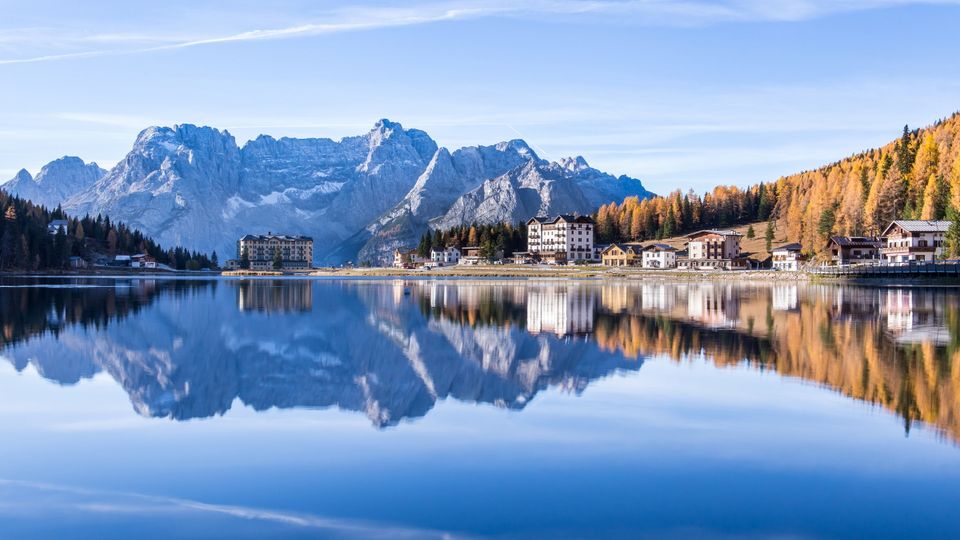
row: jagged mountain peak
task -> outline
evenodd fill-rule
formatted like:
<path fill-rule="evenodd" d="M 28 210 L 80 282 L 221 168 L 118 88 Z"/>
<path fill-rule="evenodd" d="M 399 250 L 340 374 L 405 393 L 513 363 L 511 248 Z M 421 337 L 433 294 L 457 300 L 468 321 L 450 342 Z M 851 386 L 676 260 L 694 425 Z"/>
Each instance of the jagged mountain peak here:
<path fill-rule="evenodd" d="M 81 158 L 74 156 L 64 156 L 49 163 L 42 167 L 36 178 L 37 183 L 41 183 L 49 181 L 58 174 L 71 173 L 78 171 L 89 170 L 91 175 L 95 175 L 98 178 L 103 176 L 107 171 L 99 167 L 96 162 L 85 163 Z"/>
<path fill-rule="evenodd" d="M 578 155 L 579 156 L 563 158 L 558 162 L 565 170 L 572 172 L 579 172 L 590 168 L 590 167 L 584 158 Z"/>
<path fill-rule="evenodd" d="M 25 169 L 20 169 L 16 174 L 9 182 L 33 182 L 33 177 L 30 172 Z"/>
<path fill-rule="evenodd" d="M 229 145 L 236 146 L 235 138 L 228 131 L 206 126 L 199 126 L 192 124 L 176 124 L 171 127 L 165 126 L 152 126 L 142 130 L 138 135 L 133 147 L 162 147 L 169 151 L 174 151 L 180 146 L 192 147 L 210 144 Z"/>
<path fill-rule="evenodd" d="M 415 129 L 404 129 L 401 124 L 384 119 L 378 121 L 372 130 L 367 135 L 369 142 L 369 153 L 360 170 L 364 172 L 377 171 L 384 162 L 404 163 L 421 162 L 424 167 L 437 151 L 437 144 L 426 132 Z"/>
<path fill-rule="evenodd" d="M 9 192 L 38 204 L 52 208 L 63 202 L 73 194 L 90 187 L 107 172 L 95 163 L 85 163 L 82 159 L 72 156 L 64 156 L 43 166 L 35 177 L 25 170 L 18 171 L 17 175 L 2 187 Z"/>
<path fill-rule="evenodd" d="M 22 173 L 13 183 L 23 185 L 19 193 L 78 214 L 103 214 L 126 222 L 167 245 L 178 244 L 228 257 L 242 234 L 269 230 L 314 236 L 317 261 L 329 263 L 386 259 L 394 248 L 410 248 L 429 227 L 501 218 L 513 221 L 546 211 L 589 213 L 600 205 L 629 195 L 650 196 L 638 181 L 624 181 L 590 167 L 582 157 L 568 158 L 556 164 L 545 161 L 522 139 L 456 149 L 441 148 L 426 132 L 383 118 L 365 133 L 336 140 L 325 138 L 275 138 L 265 133 L 239 147 L 229 131 L 186 123 L 169 126 L 151 126 L 140 132 L 130 152 L 108 173 L 77 158 L 63 158 L 46 169 L 86 171 L 82 174 L 49 174 L 58 177 L 82 177 L 83 181 L 57 191 Z"/>

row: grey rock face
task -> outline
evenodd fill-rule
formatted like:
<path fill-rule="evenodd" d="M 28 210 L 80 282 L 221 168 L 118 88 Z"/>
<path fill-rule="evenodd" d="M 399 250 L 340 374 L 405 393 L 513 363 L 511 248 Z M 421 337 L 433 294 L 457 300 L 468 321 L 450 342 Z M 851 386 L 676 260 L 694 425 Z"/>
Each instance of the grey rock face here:
<path fill-rule="evenodd" d="M 640 181 L 624 176 L 618 178 L 589 167 L 581 157 L 555 163 L 533 160 L 500 176 L 486 180 L 479 186 L 461 196 L 454 202 L 443 216 L 432 221 L 433 228 L 448 228 L 459 224 L 472 223 L 492 224 L 505 221 L 517 222 L 539 215 L 552 215 L 562 213 L 590 213 L 603 204 L 613 201 L 619 201 L 628 196 L 648 197 L 653 195 L 644 189 Z"/>
<path fill-rule="evenodd" d="M 469 147 L 450 152 L 445 147 L 437 151 L 413 187 L 400 202 L 368 227 L 369 238 L 359 253 L 360 260 L 383 260 L 389 257 L 394 249 L 413 246 L 428 228 L 430 220 L 445 214 L 450 207 L 461 195 L 474 189 L 486 179 L 501 175 L 510 170 L 539 159 L 524 141 L 516 140 L 490 146 Z"/>
<path fill-rule="evenodd" d="M 239 148 L 229 132 L 198 126 L 151 127 L 140 133 L 130 153 L 108 173 L 77 158 L 64 158 L 47 165 L 34 179 L 24 170 L 4 187 L 22 196 L 52 206 L 63 203 L 64 209 L 76 215 L 101 213 L 123 221 L 163 243 L 205 251 L 216 250 L 222 259 L 235 256 L 236 239 L 244 234 L 270 231 L 313 236 L 317 263 L 334 264 L 352 260 L 387 261 L 395 248 L 412 248 L 426 229 L 474 222 L 519 221 L 543 213 L 591 212 L 601 205 L 630 195 L 651 196 L 638 180 L 612 176 L 590 168 L 581 157 L 548 164 L 523 141 L 517 140 L 450 151 L 440 147 L 424 132 L 383 119 L 367 134 L 340 140 L 275 138 L 263 135 Z"/>

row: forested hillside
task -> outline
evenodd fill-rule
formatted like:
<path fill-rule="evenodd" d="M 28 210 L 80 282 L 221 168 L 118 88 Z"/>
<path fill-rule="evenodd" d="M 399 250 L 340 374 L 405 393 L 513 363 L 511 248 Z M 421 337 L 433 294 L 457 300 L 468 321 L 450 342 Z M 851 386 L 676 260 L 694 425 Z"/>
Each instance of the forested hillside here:
<path fill-rule="evenodd" d="M 431 248 L 441 249 L 449 245 L 463 247 L 470 246 L 479 247 L 481 256 L 486 257 L 494 257 L 497 252 L 501 252 L 506 256 L 510 256 L 517 251 L 525 251 L 527 246 L 527 231 L 525 223 L 521 222 L 516 224 L 502 223 L 489 225 L 477 224 L 469 226 L 458 226 L 445 230 L 435 230 L 421 236 L 417 249 L 418 255 L 425 258 L 429 257 Z"/>
<path fill-rule="evenodd" d="M 88 216 L 81 219 L 68 217 L 60 208 L 49 210 L 0 190 L 0 271 L 13 271 L 57 270 L 67 268 L 70 256 L 78 256 L 88 260 L 96 256 L 111 257 L 118 254 L 146 253 L 152 256 L 160 263 L 179 269 L 197 269 L 216 265 L 216 253 L 210 258 L 200 253 L 192 253 L 182 248 L 165 250 L 151 239 L 119 222 L 111 222 L 109 218 L 98 216 L 94 218 Z M 67 220 L 66 228 L 61 227 L 55 234 L 48 233 L 48 224 L 54 220 Z"/>
<path fill-rule="evenodd" d="M 822 253 L 829 235 L 878 235 L 892 219 L 953 219 L 960 208 L 960 114 L 956 114 L 929 127 L 917 130 L 904 129 L 900 138 L 878 149 L 869 150 L 823 167 L 742 189 L 732 186 L 721 186 L 704 195 L 677 192 L 643 201 L 633 198 L 601 207 L 595 216 L 598 223 L 598 242 L 662 238 L 693 230 L 770 220 L 780 237 L 801 242 L 808 254 Z M 950 249 L 955 256 L 960 249 L 955 229 L 951 235 Z"/>

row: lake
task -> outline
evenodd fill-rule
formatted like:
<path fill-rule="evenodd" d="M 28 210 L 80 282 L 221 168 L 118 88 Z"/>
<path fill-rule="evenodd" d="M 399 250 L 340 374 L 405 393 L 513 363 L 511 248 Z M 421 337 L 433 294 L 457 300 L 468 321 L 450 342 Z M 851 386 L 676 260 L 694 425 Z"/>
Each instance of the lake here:
<path fill-rule="evenodd" d="M 708 538 L 959 538 L 960 527 L 960 289 L 788 283 L 436 280 L 53 278 L 0 278 L 0 538 Z"/>

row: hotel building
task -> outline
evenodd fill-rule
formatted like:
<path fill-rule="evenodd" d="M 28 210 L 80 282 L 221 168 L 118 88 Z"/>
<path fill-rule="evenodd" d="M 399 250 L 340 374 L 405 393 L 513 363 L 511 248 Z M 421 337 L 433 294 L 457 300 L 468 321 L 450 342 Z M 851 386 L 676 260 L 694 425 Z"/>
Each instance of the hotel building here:
<path fill-rule="evenodd" d="M 591 262 L 597 258 L 594 248 L 594 219 L 585 216 L 560 215 L 552 218 L 539 217 L 530 219 L 527 223 L 528 231 L 528 252 L 544 261 L 560 264 L 582 260 Z"/>
<path fill-rule="evenodd" d="M 743 269 L 747 267 L 747 261 L 741 257 L 741 250 L 740 245 L 742 234 L 731 230 L 702 230 L 687 235 L 687 257 L 678 259 L 678 267 L 686 269 Z"/>
<path fill-rule="evenodd" d="M 269 233 L 265 235 L 245 235 L 238 242 L 238 259 L 242 260 L 245 252 L 250 262 L 249 270 L 269 270 L 274 269 L 274 259 L 279 251 L 282 261 L 282 269 L 308 269 L 312 266 L 313 256 L 313 239 L 305 236 L 289 236 Z"/>

